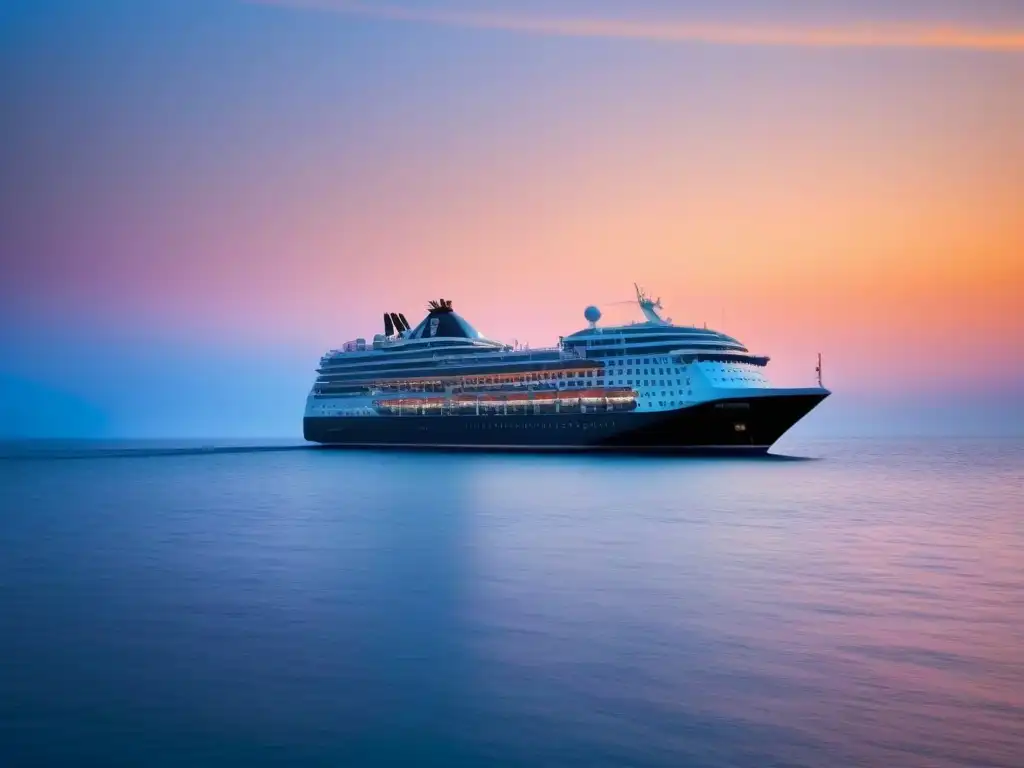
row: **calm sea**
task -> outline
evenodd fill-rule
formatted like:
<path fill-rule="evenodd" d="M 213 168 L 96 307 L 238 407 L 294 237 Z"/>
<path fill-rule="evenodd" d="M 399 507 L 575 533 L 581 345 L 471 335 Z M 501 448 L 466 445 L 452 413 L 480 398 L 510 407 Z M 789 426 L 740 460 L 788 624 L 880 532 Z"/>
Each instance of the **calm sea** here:
<path fill-rule="evenodd" d="M 307 449 L 118 444 L 6 446 L 0 467 L 0 766 L 371 766 L 375 765 L 680 766 L 1024 766 L 1024 442 L 1008 440 L 859 441 L 785 442 L 786 459 L 742 460 L 340 452 Z"/>

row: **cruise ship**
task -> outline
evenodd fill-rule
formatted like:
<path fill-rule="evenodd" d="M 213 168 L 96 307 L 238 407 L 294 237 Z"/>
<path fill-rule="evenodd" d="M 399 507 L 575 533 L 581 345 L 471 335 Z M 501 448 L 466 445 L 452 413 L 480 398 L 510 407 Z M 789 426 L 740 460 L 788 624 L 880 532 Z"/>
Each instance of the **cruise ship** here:
<path fill-rule="evenodd" d="M 642 320 L 623 325 L 601 325 L 601 310 L 593 305 L 584 310 L 587 327 L 561 338 L 554 348 L 529 349 L 488 339 L 456 312 L 450 299 L 432 300 L 422 321 L 413 328 L 402 313 L 384 312 L 382 333 L 352 341 L 322 356 L 306 405 L 303 426 L 306 441 L 335 446 L 364 447 L 646 451 L 700 453 L 764 453 L 795 424 L 831 393 L 822 386 L 819 355 L 816 387 L 776 388 L 765 377 L 769 357 L 752 353 L 735 338 L 710 329 L 677 325 L 662 316 L 662 304 L 634 285 Z"/>

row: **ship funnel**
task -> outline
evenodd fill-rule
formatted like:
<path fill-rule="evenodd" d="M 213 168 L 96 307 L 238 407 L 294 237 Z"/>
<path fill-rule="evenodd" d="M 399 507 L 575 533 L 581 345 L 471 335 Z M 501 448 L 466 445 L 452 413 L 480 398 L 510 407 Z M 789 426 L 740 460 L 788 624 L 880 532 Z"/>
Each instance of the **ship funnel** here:
<path fill-rule="evenodd" d="M 409 330 L 411 327 L 404 314 L 399 311 L 398 315 L 404 327 L 403 330 Z"/>
<path fill-rule="evenodd" d="M 437 300 L 431 300 L 428 305 L 428 311 L 431 313 L 449 313 L 453 311 L 451 300 L 441 299 Z"/>
<path fill-rule="evenodd" d="M 384 320 L 385 336 L 388 337 L 392 336 L 394 333 L 394 328 L 392 319 L 389 313 L 384 312 Z"/>
<path fill-rule="evenodd" d="M 396 312 L 390 312 L 389 315 L 397 333 L 401 333 L 404 329 L 403 325 Z"/>

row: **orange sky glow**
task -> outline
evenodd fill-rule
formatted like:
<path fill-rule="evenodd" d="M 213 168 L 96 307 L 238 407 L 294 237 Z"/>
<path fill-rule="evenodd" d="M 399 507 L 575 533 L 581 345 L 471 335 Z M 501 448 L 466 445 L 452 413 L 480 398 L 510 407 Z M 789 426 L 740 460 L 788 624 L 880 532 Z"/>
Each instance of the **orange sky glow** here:
<path fill-rule="evenodd" d="M 301 347 L 313 358 L 328 347 L 379 331 L 383 310 L 403 311 L 415 323 L 429 299 L 443 296 L 481 330 L 501 340 L 548 344 L 582 326 L 584 306 L 628 299 L 636 280 L 660 297 L 676 322 L 706 323 L 773 357 L 771 370 L 778 383 L 808 383 L 817 351 L 825 356 L 828 385 L 853 391 L 976 386 L 980 367 L 995 380 L 1024 381 L 1024 62 L 1017 27 L 961 24 L 952 46 L 928 37 L 939 21 L 876 23 L 871 41 L 850 24 L 808 48 L 807 23 L 739 24 L 679 21 L 655 30 L 649 22 L 413 10 L 413 5 L 321 4 L 347 13 L 329 13 L 285 3 L 224 3 L 231 27 L 189 18 L 172 42 L 192 46 L 187 68 L 155 43 L 104 38 L 104 26 L 74 28 L 85 42 L 42 67 L 27 47 L 25 93 L 46 93 L 46 104 L 15 92 L 7 98 L 27 111 L 7 147 L 21 147 L 7 179 L 23 179 L 10 207 L 12 250 L 25 256 L 4 276 L 10 298 L 51 321 L 100 323 L 142 336 L 149 333 Z M 688 45 L 710 29 L 715 46 Z M 153 23 L 152 36 L 166 35 L 166 20 Z M 766 39 L 792 27 L 794 39 Z"/>

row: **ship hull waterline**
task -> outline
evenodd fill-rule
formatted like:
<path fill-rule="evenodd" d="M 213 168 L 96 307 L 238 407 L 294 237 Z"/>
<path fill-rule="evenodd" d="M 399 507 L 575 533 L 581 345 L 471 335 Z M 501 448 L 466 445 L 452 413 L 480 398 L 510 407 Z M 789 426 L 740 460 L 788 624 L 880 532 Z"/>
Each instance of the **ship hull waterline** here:
<path fill-rule="evenodd" d="M 572 451 L 755 455 L 766 453 L 779 438 L 830 394 L 827 390 L 805 393 L 750 397 L 722 398 L 692 406 L 663 411 L 610 413 L 606 412 L 533 415 L 434 415 L 305 417 L 303 424 L 305 440 L 330 448 L 413 449 L 545 452 Z"/>

